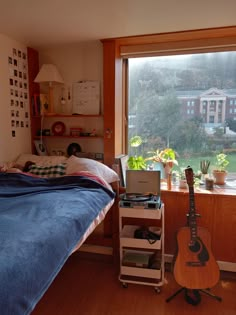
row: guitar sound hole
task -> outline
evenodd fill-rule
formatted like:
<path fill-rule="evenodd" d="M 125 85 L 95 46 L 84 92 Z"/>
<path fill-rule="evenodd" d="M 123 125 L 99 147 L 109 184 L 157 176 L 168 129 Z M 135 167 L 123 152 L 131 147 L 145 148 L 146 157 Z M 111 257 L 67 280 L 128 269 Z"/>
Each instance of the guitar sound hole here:
<path fill-rule="evenodd" d="M 194 241 L 192 245 L 190 242 L 189 247 L 189 248 L 191 251 L 196 253 L 197 251 L 198 253 L 201 247 L 200 243 L 197 241 L 195 241 L 195 243 Z"/>

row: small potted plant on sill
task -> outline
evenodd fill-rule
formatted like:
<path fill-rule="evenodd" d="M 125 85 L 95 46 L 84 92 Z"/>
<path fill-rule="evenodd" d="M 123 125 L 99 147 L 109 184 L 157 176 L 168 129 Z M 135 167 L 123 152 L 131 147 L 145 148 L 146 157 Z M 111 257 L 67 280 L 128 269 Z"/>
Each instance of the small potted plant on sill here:
<path fill-rule="evenodd" d="M 227 155 L 223 153 L 220 153 L 216 155 L 216 163 L 215 165 L 216 167 L 212 172 L 215 179 L 215 184 L 222 185 L 226 184 L 225 183 L 225 179 L 227 174 L 226 167 L 228 166 L 229 162 L 227 159 Z"/>
<path fill-rule="evenodd" d="M 185 174 L 185 170 L 184 168 L 180 168 L 179 175 L 179 188 L 187 189 L 188 187 L 186 178 Z"/>

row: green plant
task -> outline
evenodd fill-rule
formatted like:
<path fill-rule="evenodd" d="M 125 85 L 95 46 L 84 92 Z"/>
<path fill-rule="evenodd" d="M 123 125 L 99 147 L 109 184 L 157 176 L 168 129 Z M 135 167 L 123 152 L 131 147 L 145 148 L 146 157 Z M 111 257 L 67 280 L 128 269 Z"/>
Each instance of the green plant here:
<path fill-rule="evenodd" d="M 130 156 L 127 162 L 128 166 L 129 169 L 136 170 L 142 170 L 146 169 L 146 164 L 144 158 L 141 156 Z"/>
<path fill-rule="evenodd" d="M 227 155 L 223 153 L 220 153 L 216 155 L 216 170 L 221 171 L 225 171 L 226 167 L 228 166 L 229 162 L 227 159 Z"/>
<path fill-rule="evenodd" d="M 127 163 L 129 169 L 136 170 L 142 170 L 146 169 L 146 162 L 144 158 L 140 155 L 138 157 L 137 152 L 137 148 L 134 156 L 129 156 Z M 130 139 L 129 143 L 131 147 L 135 148 L 139 147 L 142 143 L 143 142 L 141 137 L 139 136 L 135 136 Z"/>
<path fill-rule="evenodd" d="M 145 161 L 150 161 L 163 163 L 165 165 L 168 163 L 172 168 L 174 164 L 177 165 L 178 165 L 178 163 L 176 159 L 176 155 L 174 150 L 170 148 L 165 148 L 167 149 L 161 150 L 161 151 L 157 149 L 158 150 L 154 151 L 148 152 L 148 154 L 152 154 L 152 156 L 145 159 Z"/>

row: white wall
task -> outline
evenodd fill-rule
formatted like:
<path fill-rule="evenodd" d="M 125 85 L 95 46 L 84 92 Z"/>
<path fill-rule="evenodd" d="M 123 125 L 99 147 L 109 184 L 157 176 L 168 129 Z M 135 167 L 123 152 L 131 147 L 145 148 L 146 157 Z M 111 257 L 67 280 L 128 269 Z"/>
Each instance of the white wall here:
<path fill-rule="evenodd" d="M 102 45 L 100 41 L 94 41 L 64 46 L 59 46 L 45 49 L 39 52 L 40 66 L 44 63 L 54 63 L 58 68 L 65 82 L 65 94 L 68 95 L 68 90 L 72 94 L 71 88 L 73 82 L 81 80 L 97 80 L 101 82 L 101 94 L 102 92 Z M 1 57 L 0 86 L 0 163 L 13 160 L 21 153 L 27 153 L 31 152 L 30 133 L 30 124 L 28 129 L 24 128 L 15 128 L 16 133 L 16 137 L 12 137 L 11 117 L 9 74 L 8 56 L 11 56 L 13 48 L 26 51 L 27 47 L 22 43 L 20 43 L 0 33 L 0 53 Z M 103 142 L 100 140 L 86 142 L 81 139 L 80 143 L 83 149 L 88 152 L 103 152 Z M 55 107 L 59 113 L 61 111 L 60 100 L 62 91 L 61 87 L 55 87 Z M 59 143 L 52 143 L 51 147 L 58 149 L 65 149 L 72 139 L 64 140 Z M 94 120 L 82 123 L 86 125 L 88 123 L 97 124 L 97 129 L 102 130 L 103 126 L 102 121 Z M 67 98 L 66 109 L 67 113 L 71 113 L 71 102 Z M 74 120 L 68 121 L 64 123 L 71 125 L 75 124 Z M 46 91 L 47 87 L 42 85 L 42 91 Z M 102 95 L 101 97 L 101 108 L 102 106 Z"/>
<path fill-rule="evenodd" d="M 99 41 L 91 41 L 87 42 L 62 46 L 56 46 L 39 51 L 39 58 L 40 66 L 45 63 L 52 63 L 56 65 L 63 78 L 65 83 L 64 86 L 67 93 L 69 88 L 71 92 L 72 83 L 82 80 L 98 80 L 102 83 L 102 68 L 103 56 L 102 43 Z M 61 93 L 62 87 L 57 86 L 54 90 L 55 107 L 60 111 L 60 103 Z M 71 110 L 71 104 L 66 99 L 67 103 L 67 111 L 70 112 Z M 42 86 L 42 90 L 46 88 Z M 102 85 L 101 90 L 102 92 Z"/>
<path fill-rule="evenodd" d="M 83 80 L 96 80 L 100 82 L 101 98 L 101 113 L 103 108 L 102 93 L 103 89 L 102 85 L 103 79 L 103 52 L 102 43 L 99 41 L 91 41 L 81 43 L 62 46 L 54 46 L 39 51 L 39 58 L 40 66 L 45 63 L 52 63 L 56 65 L 64 80 L 64 85 L 58 86 L 60 85 L 54 86 L 54 106 L 55 112 L 59 113 L 63 112 L 68 114 L 72 114 L 72 100 L 68 101 L 68 92 L 69 90 L 72 99 L 72 83 Z M 103 143 L 102 139 L 82 139 L 54 138 L 52 139 L 46 139 L 45 142 L 49 152 L 56 150 L 61 150 L 65 152 L 68 145 L 72 142 L 76 142 L 80 144 L 84 152 L 92 152 L 103 153 Z M 95 128 L 98 134 L 103 134 L 103 122 L 102 118 L 78 118 L 44 118 L 43 128 L 49 128 L 49 130 L 56 119 L 64 122 L 67 128 L 66 132 L 68 133 L 69 127 L 81 127 L 88 132 Z M 62 94 L 66 101 L 66 105 L 63 105 L 63 110 L 60 102 Z M 41 86 L 41 91 L 46 93 L 48 87 L 43 84 Z"/>
<path fill-rule="evenodd" d="M 28 51 L 25 45 L 16 41 L 11 39 L 3 34 L 0 34 L 0 54 L 1 58 L 0 77 L 0 144 L 0 163 L 15 159 L 20 153 L 26 153 L 31 152 L 30 137 L 30 124 L 28 128 L 20 128 L 22 127 L 14 128 L 11 127 L 11 109 L 13 108 L 16 110 L 15 106 L 12 107 L 10 104 L 10 88 L 9 81 L 10 75 L 9 70 L 8 57 L 13 55 L 12 53 L 14 48 L 21 51 Z M 28 110 L 28 103 L 26 108 L 19 110 L 20 114 L 19 121 L 25 121 L 24 113 Z M 12 130 L 15 130 L 16 137 L 12 137 Z"/>

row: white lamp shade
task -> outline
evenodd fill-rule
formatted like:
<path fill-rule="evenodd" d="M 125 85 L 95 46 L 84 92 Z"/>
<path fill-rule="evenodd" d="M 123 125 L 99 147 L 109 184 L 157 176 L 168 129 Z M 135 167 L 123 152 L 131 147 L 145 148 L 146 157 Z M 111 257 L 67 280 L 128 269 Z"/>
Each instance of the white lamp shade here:
<path fill-rule="evenodd" d="M 64 83 L 64 82 L 58 70 L 55 65 L 51 64 L 43 64 L 39 72 L 34 81 L 35 82 L 40 83 L 40 82 L 59 83 Z"/>

